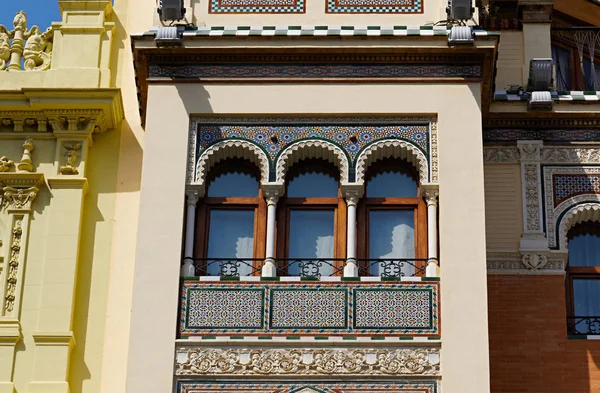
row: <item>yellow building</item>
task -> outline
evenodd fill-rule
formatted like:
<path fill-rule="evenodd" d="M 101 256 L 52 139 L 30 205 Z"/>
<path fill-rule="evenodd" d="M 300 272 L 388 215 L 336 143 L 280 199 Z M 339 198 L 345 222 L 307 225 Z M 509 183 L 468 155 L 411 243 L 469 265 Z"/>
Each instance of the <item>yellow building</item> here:
<path fill-rule="evenodd" d="M 563 27 L 597 21 L 598 6 L 587 1 L 529 0 L 478 3 L 471 21 L 470 10 L 444 0 L 209 0 L 183 0 L 183 9 L 148 0 L 59 0 L 63 19 L 45 30 L 27 25 L 25 13 L 18 13 L 13 27 L 0 28 L 0 184 L 3 204 L 0 213 L 0 393 L 126 393 L 333 392 L 474 393 L 566 392 L 570 384 L 590 393 L 600 385 L 600 373 L 594 363 L 597 339 L 592 305 L 578 306 L 583 294 L 592 299 L 596 287 L 564 294 L 582 278 L 566 264 L 579 224 L 596 225 L 600 189 L 589 186 L 600 160 L 595 146 L 599 93 L 555 92 L 558 84 L 565 90 L 591 90 L 600 79 L 593 73 L 597 52 Z M 562 175 L 579 176 L 577 191 L 543 180 Z M 567 349 L 571 365 L 587 364 L 587 374 L 560 364 L 555 348 Z M 554 85 L 535 72 L 553 57 Z M 553 326 L 537 348 L 539 325 Z M 183 20 L 168 20 L 184 10 Z M 589 314 L 576 316 L 577 307 Z"/>

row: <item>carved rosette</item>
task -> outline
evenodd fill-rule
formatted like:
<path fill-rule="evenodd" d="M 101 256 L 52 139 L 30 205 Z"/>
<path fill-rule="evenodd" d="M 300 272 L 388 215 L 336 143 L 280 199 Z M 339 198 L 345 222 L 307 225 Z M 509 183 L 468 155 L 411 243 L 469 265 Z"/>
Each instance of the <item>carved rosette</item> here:
<path fill-rule="evenodd" d="M 231 349 L 179 348 L 176 357 L 176 375 L 225 375 L 318 376 L 339 375 L 348 376 L 381 375 L 399 376 L 403 375 L 428 376 L 436 376 L 440 374 L 440 360 L 439 349 L 435 348 L 371 349 L 343 349 L 337 348 L 319 349 L 315 348 L 305 349 Z"/>

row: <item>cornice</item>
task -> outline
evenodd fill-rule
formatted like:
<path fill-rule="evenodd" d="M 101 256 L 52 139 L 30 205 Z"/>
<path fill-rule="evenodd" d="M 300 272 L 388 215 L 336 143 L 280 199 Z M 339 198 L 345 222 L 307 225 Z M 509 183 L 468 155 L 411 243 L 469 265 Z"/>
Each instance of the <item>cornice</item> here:
<path fill-rule="evenodd" d="M 123 104 L 120 89 L 36 89 L 26 88 L 19 91 L 0 91 L 0 135 L 9 132 L 19 133 L 23 132 L 34 133 L 61 132 L 101 132 L 119 127 L 124 115 Z"/>

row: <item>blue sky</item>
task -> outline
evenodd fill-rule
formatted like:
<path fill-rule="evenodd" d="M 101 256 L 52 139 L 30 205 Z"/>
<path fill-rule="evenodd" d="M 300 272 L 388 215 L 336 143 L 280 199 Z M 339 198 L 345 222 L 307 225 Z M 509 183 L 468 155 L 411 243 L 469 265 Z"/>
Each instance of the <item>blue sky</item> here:
<path fill-rule="evenodd" d="M 59 21 L 61 20 L 58 4 L 58 0 L 0 0 L 0 24 L 6 26 L 10 31 L 13 27 L 12 23 L 16 12 L 22 10 L 27 14 L 28 26 L 38 25 L 43 32 L 54 21 Z"/>

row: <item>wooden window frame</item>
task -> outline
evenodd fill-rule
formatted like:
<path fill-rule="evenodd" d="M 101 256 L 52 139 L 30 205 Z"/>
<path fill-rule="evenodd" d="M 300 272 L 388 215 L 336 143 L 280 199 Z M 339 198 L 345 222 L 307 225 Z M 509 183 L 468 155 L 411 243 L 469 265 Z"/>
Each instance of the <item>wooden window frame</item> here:
<path fill-rule="evenodd" d="M 347 214 L 346 204 L 341 192 L 341 185 L 339 177 L 339 171 L 335 168 L 337 174 L 335 178 L 337 182 L 337 197 L 287 197 L 287 190 L 290 180 L 302 172 L 302 164 L 308 161 L 323 161 L 323 165 L 333 168 L 333 164 L 321 160 L 307 159 L 294 164 L 293 168 L 297 169 L 296 174 L 294 171 L 290 171 L 286 180 L 286 192 L 284 197 L 279 200 L 277 214 L 276 259 L 289 259 L 290 214 L 291 210 L 307 210 L 311 211 L 320 210 L 334 210 L 334 254 L 333 259 L 346 259 Z M 340 276 L 343 272 L 344 263 L 341 261 L 335 261 L 334 270 L 334 276 Z"/>
<path fill-rule="evenodd" d="M 574 43 L 563 38 L 552 37 L 551 42 L 551 46 L 555 46 L 561 48 L 570 52 L 570 64 L 571 66 L 569 72 L 571 83 L 570 91 L 586 91 L 584 75 L 580 72 L 580 59 L 578 50 Z M 600 58 L 594 57 L 593 61 L 591 59 L 589 55 L 589 51 L 585 50 L 584 53 L 584 61 L 592 61 L 600 67 Z"/>
<path fill-rule="evenodd" d="M 565 279 L 566 289 L 567 317 L 584 317 L 586 316 L 575 315 L 575 305 L 573 281 L 576 279 L 595 279 L 600 280 L 600 266 L 570 266 L 567 259 L 566 272 L 566 281 Z M 587 222 L 580 223 L 575 226 L 568 232 L 567 237 L 569 243 L 572 237 L 572 231 L 582 226 L 593 227 L 597 227 L 597 234 L 600 238 L 600 223 L 596 222 L 586 221 Z"/>
<path fill-rule="evenodd" d="M 428 258 L 427 251 L 427 207 L 425 202 L 421 195 L 421 189 L 418 174 L 411 164 L 403 160 L 391 159 L 386 163 L 374 162 L 369 170 L 365 179 L 365 197 L 359 201 L 357 215 L 358 228 L 357 235 L 358 239 L 357 246 L 357 256 L 359 260 L 369 260 L 370 238 L 369 234 L 370 220 L 370 212 L 378 210 L 413 210 L 414 216 L 415 259 L 424 259 Z M 400 169 L 406 173 L 411 175 L 415 181 L 417 186 L 416 197 L 391 197 L 379 198 L 367 197 L 368 188 L 368 184 L 372 175 L 381 169 Z M 424 271 L 426 266 L 426 262 L 418 262 L 418 270 Z M 361 269 L 368 269 L 368 266 L 362 266 Z M 421 276 L 425 273 L 417 273 L 416 276 Z"/>
<path fill-rule="evenodd" d="M 205 196 L 199 200 L 196 211 L 195 239 L 194 258 L 199 259 L 207 258 L 209 234 L 210 228 L 210 213 L 214 210 L 235 210 L 254 211 L 254 227 L 253 258 L 257 259 L 253 264 L 253 275 L 260 275 L 261 260 L 265 259 L 266 235 L 266 222 L 267 208 L 260 184 L 260 173 L 251 163 L 244 160 L 226 160 L 211 169 L 210 174 L 212 177 L 207 176 L 206 187 L 206 193 L 208 193 L 208 188 L 212 180 L 221 174 L 230 172 L 228 169 L 245 165 L 245 169 L 251 173 L 258 181 L 257 197 L 211 197 Z"/>

